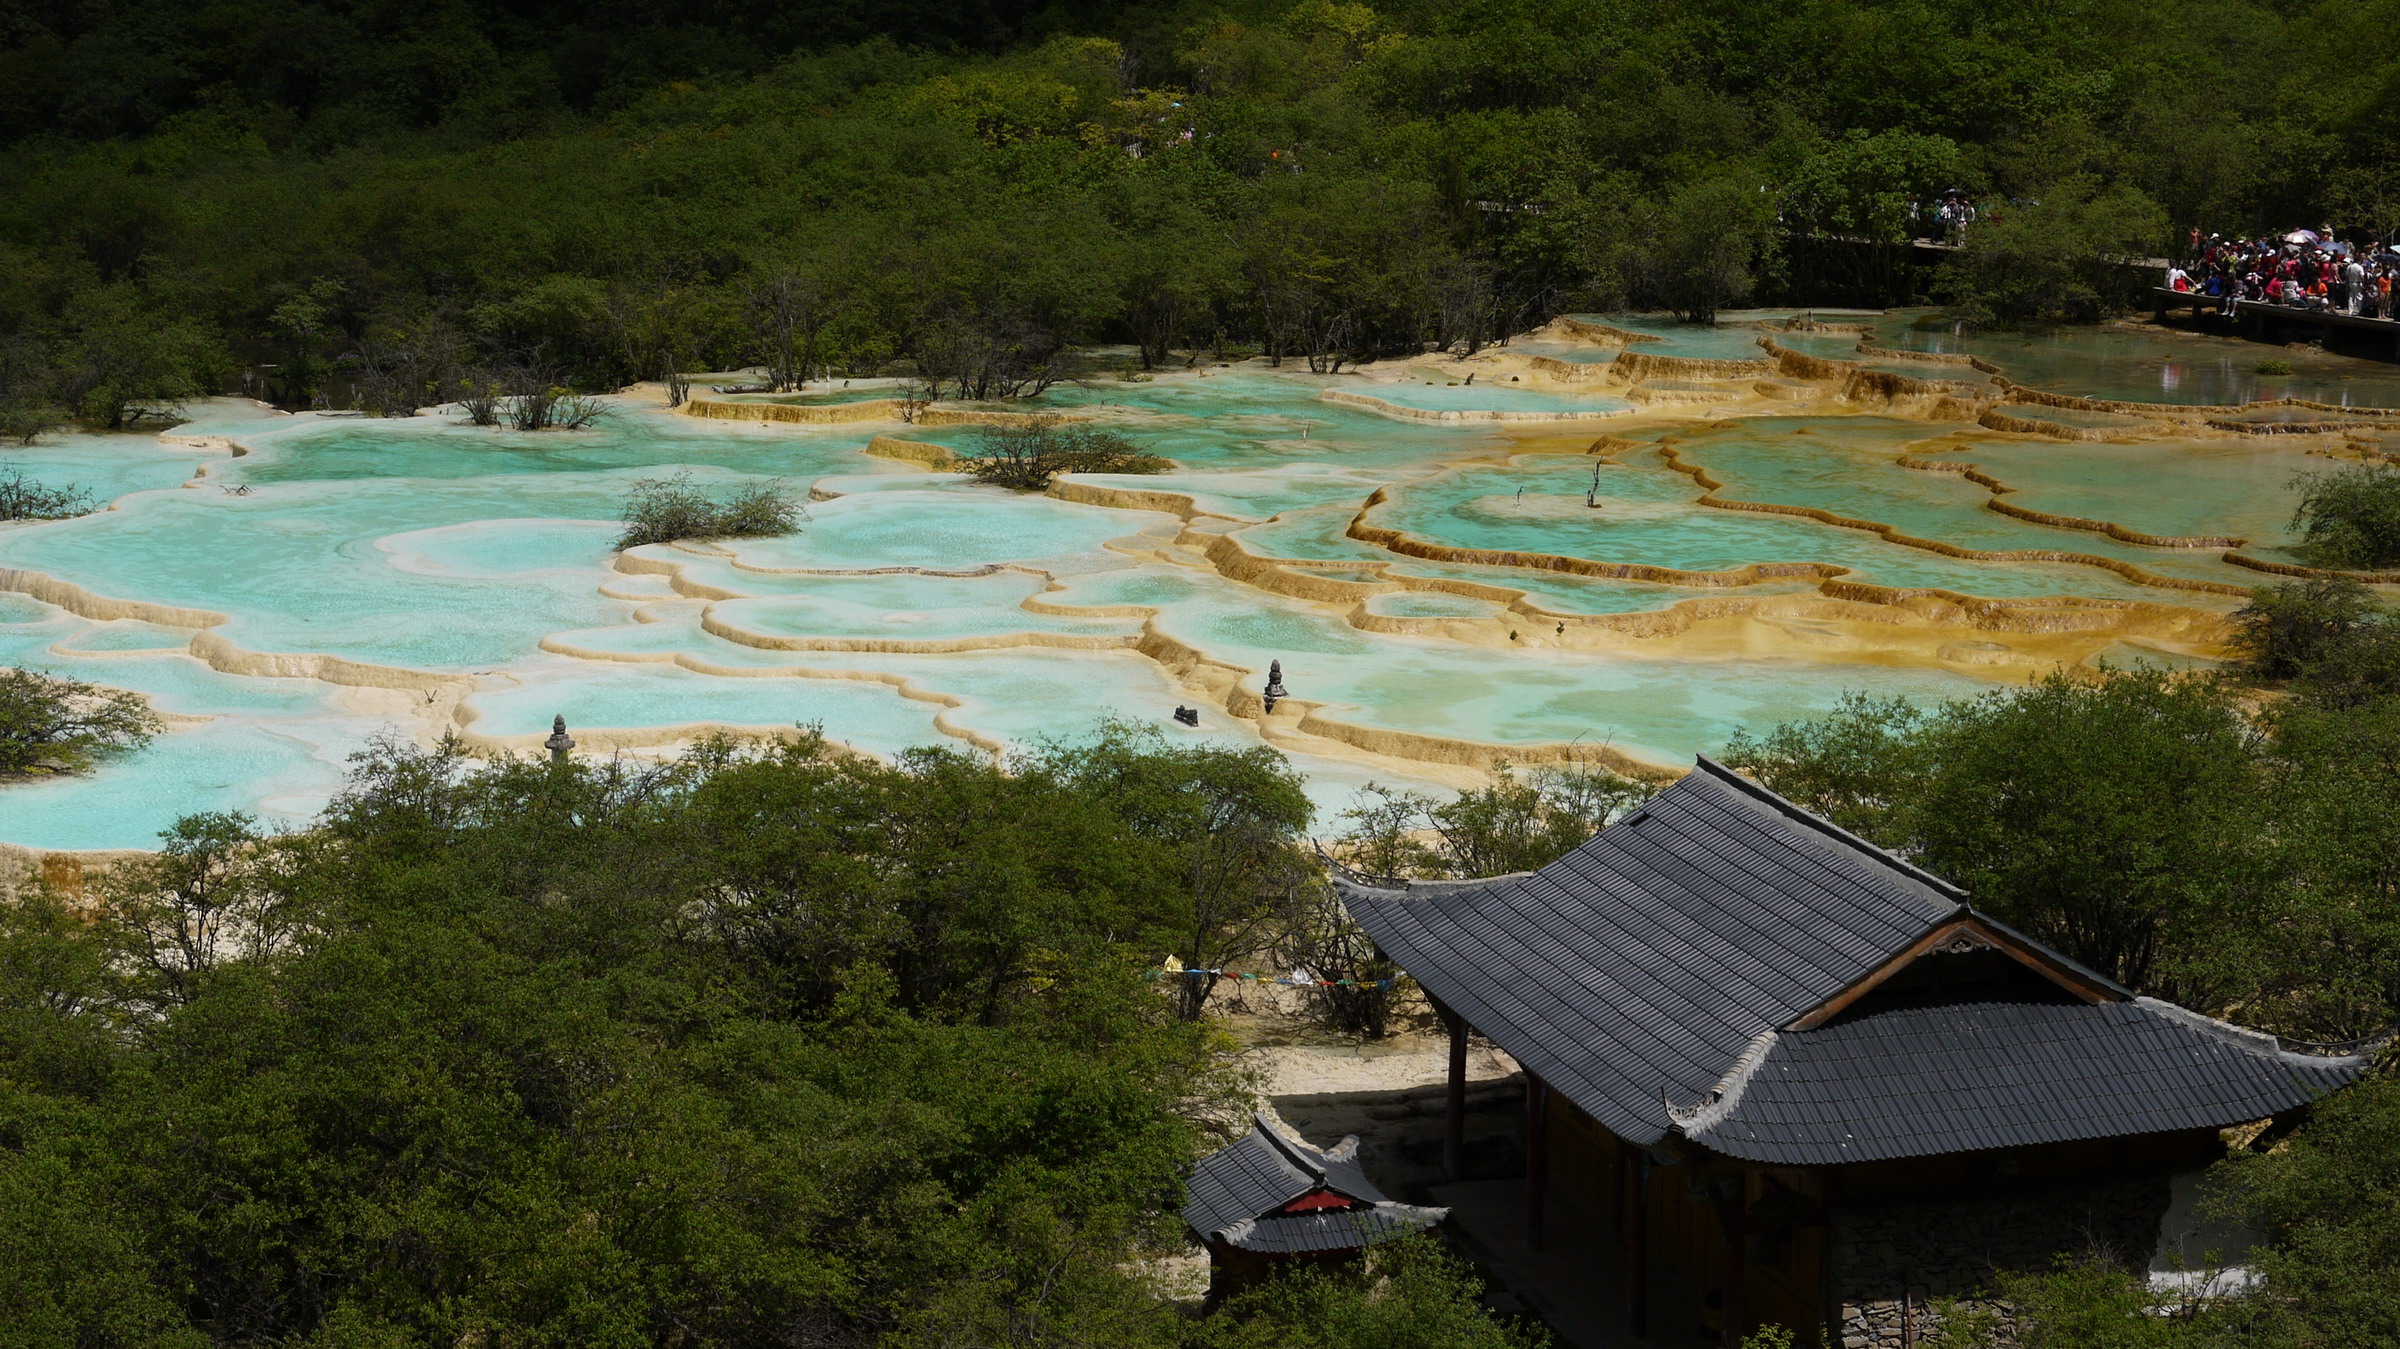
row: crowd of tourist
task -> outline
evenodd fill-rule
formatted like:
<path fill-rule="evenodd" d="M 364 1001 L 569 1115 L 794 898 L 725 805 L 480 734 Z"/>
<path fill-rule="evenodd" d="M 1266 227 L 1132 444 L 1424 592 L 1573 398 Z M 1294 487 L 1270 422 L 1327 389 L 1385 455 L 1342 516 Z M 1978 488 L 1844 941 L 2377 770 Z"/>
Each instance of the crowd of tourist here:
<path fill-rule="evenodd" d="M 1911 204 L 1912 237 L 1937 239 L 1953 243 L 1959 242 L 1970 224 L 1982 218 L 1985 213 L 1971 197 L 1955 188 L 1932 202 L 1915 202 Z"/>
<path fill-rule="evenodd" d="M 2366 317 L 2391 318 L 2394 275 L 2400 275 L 2400 253 L 2381 245 L 2358 244 L 2333 237 L 2332 232 L 2302 229 L 2276 237 L 2229 239 L 2215 234 L 2194 242 L 2191 265 L 2170 264 L 2166 283 L 2171 289 L 2234 300 L 2245 300 Z"/>

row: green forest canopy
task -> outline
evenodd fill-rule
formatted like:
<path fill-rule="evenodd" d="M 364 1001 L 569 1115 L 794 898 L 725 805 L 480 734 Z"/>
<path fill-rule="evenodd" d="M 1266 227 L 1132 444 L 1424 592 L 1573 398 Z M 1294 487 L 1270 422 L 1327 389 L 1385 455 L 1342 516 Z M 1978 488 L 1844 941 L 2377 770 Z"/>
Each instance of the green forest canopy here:
<path fill-rule="evenodd" d="M 0 403 L 54 405 L 109 425 L 271 361 L 283 399 L 304 402 L 346 355 L 365 399 L 412 405 L 470 366 L 536 366 L 596 386 L 681 368 L 860 369 L 902 359 L 984 390 L 1022 388 L 1074 342 L 1137 341 L 1152 362 L 1178 347 L 1261 349 L 1326 362 L 1489 339 L 1566 308 L 1642 305 L 1702 313 L 1742 297 L 1894 301 L 1941 289 L 1892 249 L 1822 240 L 1901 238 L 1908 204 L 1956 187 L 2051 227 L 1994 239 L 2004 268 L 1957 268 L 1946 297 L 2011 318 L 2076 309 L 2089 287 L 2024 281 L 2061 251 L 2162 251 L 2188 227 L 2400 223 L 2392 160 L 2400 87 L 2387 80 L 2400 6 L 1816 0 L 1783 5 L 1506 0 L 1465 3 L 865 4 L 645 6 L 559 3 L 355 5 L 321 0 L 20 7 L 1 29 Z"/>
<path fill-rule="evenodd" d="M 1119 729 L 1001 767 L 979 753 L 922 750 L 889 764 L 791 746 L 706 745 L 674 764 L 468 762 L 455 749 L 379 748 L 313 829 L 268 836 L 238 814 L 186 816 L 152 854 L 65 891 L 26 886 L 0 897 L 0 1297 L 12 1345 L 89 1349 L 211 1345 L 842 1346 L 1223 1344 L 1234 1328 L 1163 1302 L 1141 1260 L 1178 1249 L 1181 1173 L 1246 1106 L 1249 1084 L 1210 1023 L 1177 1015 L 1143 968 L 1262 892 L 1298 858 L 1291 837 L 1310 813 L 1291 773 L 1270 750 L 1188 749 Z M 1406 1256 L 1393 1295 L 1437 1322 L 1444 1349 L 1507 1349 L 1515 1343 L 1447 1259 Z M 1327 1304 L 1266 1308 L 1259 1344 L 1317 1344 L 1316 1323 L 1361 1312 L 1357 1288 Z"/>

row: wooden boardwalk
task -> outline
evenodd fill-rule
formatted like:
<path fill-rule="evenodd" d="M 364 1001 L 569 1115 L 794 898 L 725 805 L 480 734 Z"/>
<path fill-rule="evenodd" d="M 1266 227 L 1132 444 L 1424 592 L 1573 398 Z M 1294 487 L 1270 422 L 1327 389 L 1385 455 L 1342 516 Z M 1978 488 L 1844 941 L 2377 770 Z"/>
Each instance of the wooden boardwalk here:
<path fill-rule="evenodd" d="M 2253 300 L 2235 300 L 2159 287 L 2154 288 L 2157 316 L 2163 320 L 2173 309 L 2188 307 L 2196 320 L 2208 313 L 2245 316 L 2269 326 L 2313 326 L 2330 333 L 2334 331 L 2386 338 L 2390 344 L 2383 357 L 2400 361 L 2400 320 L 2353 315 L 2330 309 L 2306 309 Z"/>

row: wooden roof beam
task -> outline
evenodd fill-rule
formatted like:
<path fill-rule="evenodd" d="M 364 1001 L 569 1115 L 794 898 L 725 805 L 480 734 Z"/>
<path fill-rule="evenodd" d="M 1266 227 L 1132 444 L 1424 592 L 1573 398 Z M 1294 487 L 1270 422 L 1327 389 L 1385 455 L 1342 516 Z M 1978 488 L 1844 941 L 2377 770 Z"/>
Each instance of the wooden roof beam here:
<path fill-rule="evenodd" d="M 1803 1031 L 1825 1024 L 1917 961 L 1930 956 L 1995 949 L 2084 1002 L 2094 1004 L 2124 1000 L 2124 991 L 2049 951 L 1971 912 L 1943 922 L 1845 989 L 1784 1026 L 1784 1030 Z"/>

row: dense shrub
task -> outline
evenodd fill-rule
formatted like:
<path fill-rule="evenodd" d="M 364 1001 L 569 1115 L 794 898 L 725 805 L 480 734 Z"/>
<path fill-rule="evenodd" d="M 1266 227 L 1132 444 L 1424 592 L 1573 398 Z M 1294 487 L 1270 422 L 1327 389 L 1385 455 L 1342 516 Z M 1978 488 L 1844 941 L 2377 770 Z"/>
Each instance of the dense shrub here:
<path fill-rule="evenodd" d="M 2374 594 L 2365 585 L 2349 579 L 2311 579 L 2253 589 L 2250 603 L 2234 614 L 2235 633 L 2230 646 L 2248 673 L 2258 678 L 2289 680 L 2377 619 L 2379 609 Z"/>
<path fill-rule="evenodd" d="M 1428 1237 L 1418 1236 L 1374 1247 L 1362 1265 L 1329 1271 L 1299 1264 L 1227 1305 L 1232 1318 L 1246 1322 L 1235 1335 L 1216 1330 L 1208 1341 L 1238 1349 L 1543 1349 L 1553 1341 L 1538 1325 L 1511 1326 L 1482 1312 L 1483 1282 L 1471 1268 Z"/>
<path fill-rule="evenodd" d="M 2364 624 L 2339 640 L 2325 645 L 2303 668 L 2290 690 L 2301 703 L 2321 709 L 2361 708 L 2378 705 L 2400 693 L 2400 621 L 2387 615 L 2374 622 Z"/>
<path fill-rule="evenodd" d="M 626 525 L 616 544 L 619 549 L 678 540 L 767 536 L 790 533 L 795 527 L 800 507 L 788 489 L 774 483 L 749 483 L 736 488 L 732 494 L 720 501 L 693 485 L 688 469 L 666 478 L 638 480 L 621 516 Z"/>
<path fill-rule="evenodd" d="M 1142 450 L 1119 433 L 1042 415 L 1024 420 L 978 427 L 973 448 L 960 458 L 960 467 L 982 481 L 1022 491 L 1043 491 L 1059 473 L 1157 474 L 1172 468 L 1170 461 Z"/>
<path fill-rule="evenodd" d="M 1648 798 L 1656 788 L 1593 763 L 1543 764 L 1521 774 L 1503 762 L 1492 786 L 1465 790 L 1446 801 L 1369 782 L 1343 817 L 1349 828 L 1335 849 L 1342 862 L 1370 875 L 1413 878 L 1476 878 L 1538 869 L 1586 841 L 1615 818 Z"/>
<path fill-rule="evenodd" d="M 2400 466 L 2359 464 L 2295 478 L 2293 485 L 2301 491 L 2292 526 L 2303 535 L 2305 550 L 2312 560 L 2329 567 L 2364 570 L 2400 565 Z"/>
<path fill-rule="evenodd" d="M 12 667 L 0 669 L 0 778 L 87 770 L 103 757 L 140 748 L 164 727 L 139 694 Z"/>

